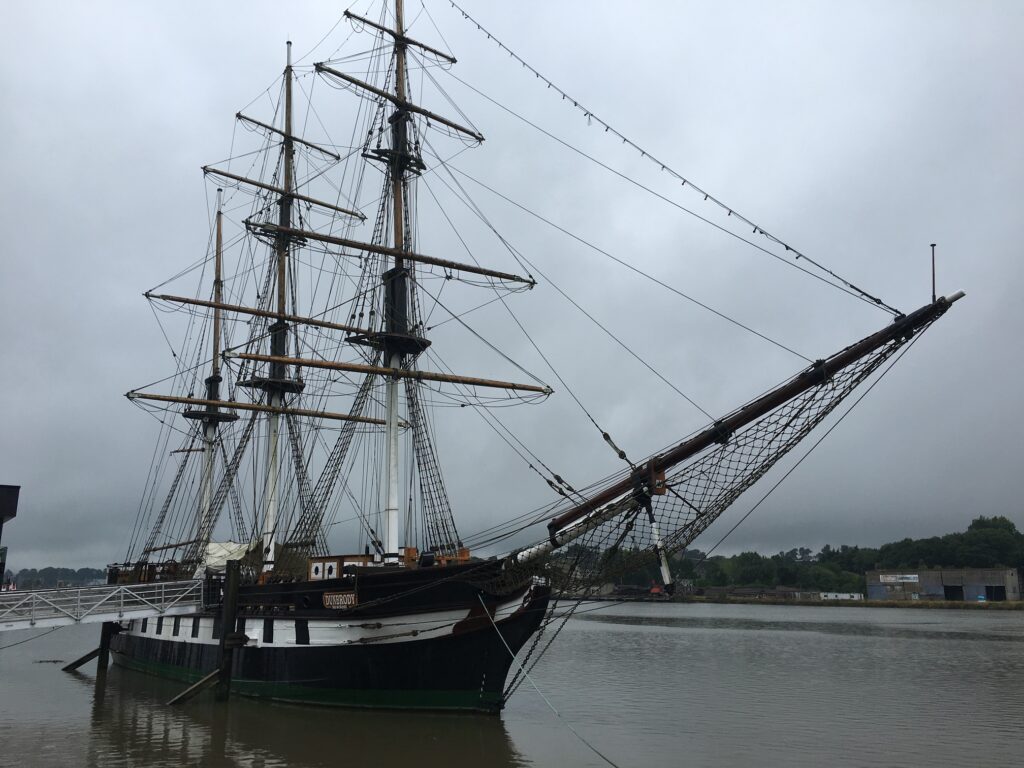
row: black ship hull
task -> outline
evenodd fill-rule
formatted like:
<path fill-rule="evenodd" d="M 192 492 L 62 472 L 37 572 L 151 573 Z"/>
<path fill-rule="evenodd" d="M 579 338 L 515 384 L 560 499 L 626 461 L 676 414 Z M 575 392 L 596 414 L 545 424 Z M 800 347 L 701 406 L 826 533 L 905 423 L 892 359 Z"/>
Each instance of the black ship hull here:
<path fill-rule="evenodd" d="M 461 590 L 449 582 L 440 591 L 448 592 L 445 600 L 431 600 L 430 589 L 410 606 L 408 598 L 396 594 L 395 605 L 367 606 L 365 610 L 293 612 L 285 618 L 279 615 L 241 615 L 235 629 L 247 635 L 248 642 L 233 652 L 231 691 L 240 695 L 298 703 L 352 707 L 472 711 L 497 713 L 504 705 L 503 689 L 514 656 L 540 627 L 551 595 L 547 587 L 534 584 L 497 597 L 474 589 Z M 216 611 L 187 616 L 133 622 L 110 640 L 114 662 L 130 669 L 193 683 L 219 667 L 221 626 Z"/>

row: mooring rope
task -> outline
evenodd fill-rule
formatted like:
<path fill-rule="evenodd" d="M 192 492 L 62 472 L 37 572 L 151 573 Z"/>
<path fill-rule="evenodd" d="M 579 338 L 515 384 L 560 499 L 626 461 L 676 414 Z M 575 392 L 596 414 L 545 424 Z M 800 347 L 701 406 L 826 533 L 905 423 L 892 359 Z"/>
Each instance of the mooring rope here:
<path fill-rule="evenodd" d="M 62 628 L 61 625 L 50 629 L 37 635 L 12 643 L 0 647 L 0 650 L 2 650 L 17 646 L 40 638 Z"/>
<path fill-rule="evenodd" d="M 590 743 L 574 728 L 570 722 L 564 719 L 528 673 L 517 660 L 516 655 L 508 645 L 487 608 L 482 596 L 478 595 L 478 599 L 503 645 L 510 654 L 513 661 L 519 668 L 520 673 L 526 678 L 551 710 L 568 729 L 586 746 L 605 762 L 614 768 L 619 768 L 619 766 Z"/>

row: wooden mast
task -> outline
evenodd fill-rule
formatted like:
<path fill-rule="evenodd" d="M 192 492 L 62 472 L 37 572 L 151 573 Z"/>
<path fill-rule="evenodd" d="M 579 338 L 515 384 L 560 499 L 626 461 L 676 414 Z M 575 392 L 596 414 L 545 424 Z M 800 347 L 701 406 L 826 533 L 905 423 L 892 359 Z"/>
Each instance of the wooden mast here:
<path fill-rule="evenodd" d="M 220 351 L 221 327 L 222 320 L 220 306 L 222 302 L 223 222 L 222 200 L 223 190 L 217 189 L 217 211 L 215 221 L 214 280 L 211 375 L 206 379 L 206 400 L 196 400 L 193 404 L 206 406 L 203 410 L 186 410 L 183 415 L 187 418 L 199 420 L 203 423 L 203 467 L 200 486 L 200 501 L 198 513 L 199 530 L 208 530 L 211 524 L 215 461 L 215 448 L 219 423 L 238 420 L 237 414 L 221 411 L 220 386 L 222 381 Z"/>
<path fill-rule="evenodd" d="M 213 376 L 219 376 L 220 370 L 221 307 L 223 303 L 223 286 L 222 273 L 223 251 L 223 214 L 222 205 L 223 189 L 217 189 L 217 211 L 216 218 L 214 300 L 215 304 L 214 309 L 212 336 L 212 372 Z"/>
<path fill-rule="evenodd" d="M 404 42 L 404 0 L 395 0 L 395 18 L 396 28 L 394 46 L 396 62 L 396 109 L 391 118 L 392 132 L 391 183 L 393 228 L 394 268 L 384 273 L 385 314 L 386 330 L 389 335 L 407 336 L 407 273 L 402 253 L 409 247 L 405 237 L 405 216 L 404 205 L 408 112 L 404 105 L 406 101 L 406 46 Z M 399 461 L 398 452 L 398 378 L 390 375 L 386 381 L 386 441 L 387 459 L 384 477 L 384 561 L 398 562 L 398 548 Z M 387 366 L 392 369 L 401 368 L 402 352 L 388 343 L 385 347 Z"/>
<path fill-rule="evenodd" d="M 204 465 L 201 494 L 201 513 L 204 520 L 209 517 L 211 509 L 215 453 L 214 452 L 217 424 L 215 420 L 207 419 L 204 425 L 204 443 L 203 447 Z M 214 301 L 220 303 L 222 299 L 222 262 L 223 234 L 222 189 L 217 190 L 217 208 L 215 230 Z M 211 376 L 219 390 L 220 376 L 220 356 L 221 310 L 215 307 L 213 312 Z"/>
<path fill-rule="evenodd" d="M 264 571 L 273 570 L 279 505 L 279 467 L 280 415 L 279 409 L 283 408 L 285 389 L 295 389 L 284 365 L 271 362 L 269 378 L 263 384 L 269 395 L 269 404 L 274 410 L 269 414 L 265 510 L 262 530 Z M 287 61 L 284 73 L 285 97 L 283 147 L 283 185 L 279 205 L 279 223 L 282 228 L 291 228 L 291 210 L 294 187 L 293 162 L 294 145 L 292 135 L 292 84 L 291 41 L 287 41 Z M 278 317 L 284 317 L 287 312 L 287 279 L 290 236 L 279 231 L 275 244 L 276 278 L 276 303 Z M 280 319 L 270 326 L 272 355 L 281 356 L 287 354 L 287 339 L 288 323 Z"/>

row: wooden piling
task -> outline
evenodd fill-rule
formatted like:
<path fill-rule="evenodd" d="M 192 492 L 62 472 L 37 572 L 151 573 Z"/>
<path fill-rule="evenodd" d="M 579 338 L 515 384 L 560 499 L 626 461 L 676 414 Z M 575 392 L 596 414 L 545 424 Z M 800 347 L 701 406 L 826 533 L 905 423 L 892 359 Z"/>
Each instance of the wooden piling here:
<path fill-rule="evenodd" d="M 106 670 L 109 665 L 109 656 L 110 638 L 115 634 L 120 631 L 120 626 L 113 622 L 104 622 L 101 628 L 100 645 L 98 649 L 97 662 L 97 670 Z"/>
<path fill-rule="evenodd" d="M 218 667 L 168 702 L 168 705 L 179 705 L 185 703 L 210 686 L 215 686 L 215 700 L 224 702 L 229 698 L 231 683 L 233 652 L 234 648 L 243 646 L 249 640 L 245 635 L 236 631 L 237 604 L 240 579 L 240 561 L 230 559 L 226 564 L 226 570 L 221 609 L 221 623 L 222 629 L 219 647 L 219 660 Z"/>
<path fill-rule="evenodd" d="M 237 605 L 240 576 L 240 562 L 236 560 L 229 560 L 226 564 L 225 583 L 222 606 L 222 629 L 220 641 L 220 661 L 215 692 L 216 701 L 226 701 L 230 694 L 233 654 L 236 643 L 236 625 Z"/>
<path fill-rule="evenodd" d="M 109 665 L 109 656 L 110 638 L 122 630 L 117 622 L 104 622 L 101 627 L 100 644 L 98 648 L 94 649 L 63 667 L 61 671 L 72 672 L 93 659 L 98 659 L 97 671 L 105 671 Z"/>
<path fill-rule="evenodd" d="M 80 667 L 93 659 L 97 658 L 100 654 L 100 649 L 96 648 L 79 658 L 63 667 L 61 671 L 70 672 L 75 671 Z"/>
<path fill-rule="evenodd" d="M 166 703 L 170 706 L 178 705 L 185 702 L 192 698 L 200 692 L 216 682 L 220 675 L 220 670 L 218 669 L 210 673 Z"/>

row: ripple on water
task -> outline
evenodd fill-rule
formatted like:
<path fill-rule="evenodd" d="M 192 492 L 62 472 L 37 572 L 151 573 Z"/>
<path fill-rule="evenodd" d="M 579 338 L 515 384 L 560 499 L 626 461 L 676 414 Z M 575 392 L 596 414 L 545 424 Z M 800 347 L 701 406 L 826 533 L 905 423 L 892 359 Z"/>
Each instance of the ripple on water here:
<path fill-rule="evenodd" d="M 359 712 L 274 705 L 236 699 L 227 708 L 202 699 L 174 711 L 163 705 L 181 685 L 112 669 L 104 697 L 96 697 L 93 674 L 67 675 L 58 664 L 31 662 L 74 658 L 95 644 L 97 628 L 71 628 L 0 653 L 0 765 L 47 766 L 329 766 L 348 764 L 447 766 L 474 763 L 487 766 L 602 766 L 603 762 L 576 739 L 565 723 L 622 766 L 895 766 L 1017 766 L 1020 756 L 1019 701 L 1024 669 L 1024 613 L 658 604 L 634 604 L 593 612 L 570 622 L 531 676 L 564 718 L 556 718 L 528 683 L 522 686 L 501 718 Z"/>

